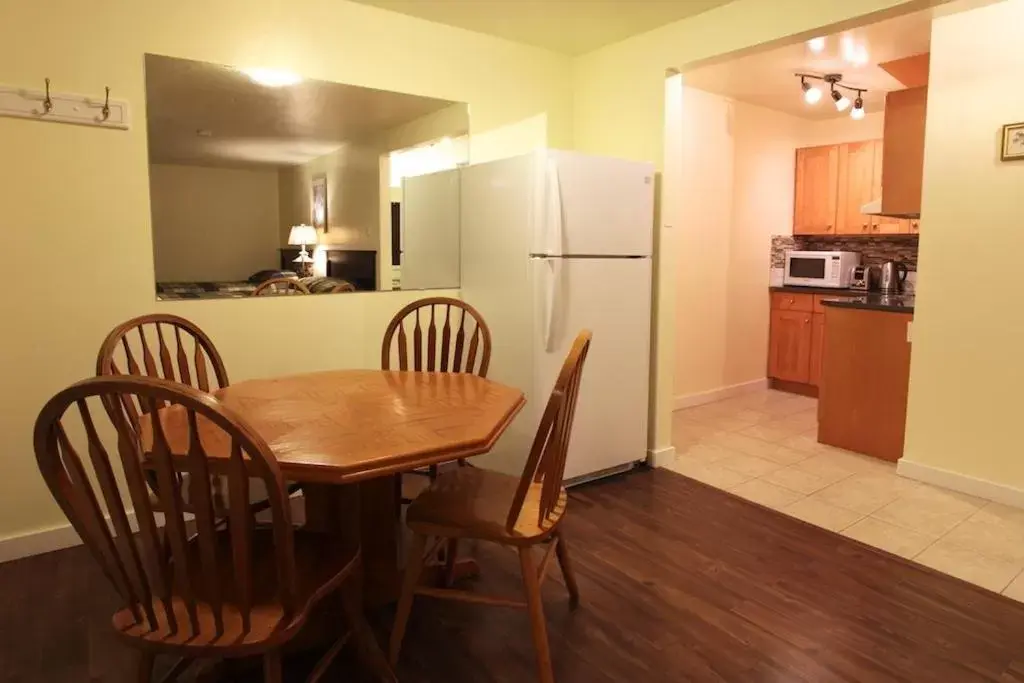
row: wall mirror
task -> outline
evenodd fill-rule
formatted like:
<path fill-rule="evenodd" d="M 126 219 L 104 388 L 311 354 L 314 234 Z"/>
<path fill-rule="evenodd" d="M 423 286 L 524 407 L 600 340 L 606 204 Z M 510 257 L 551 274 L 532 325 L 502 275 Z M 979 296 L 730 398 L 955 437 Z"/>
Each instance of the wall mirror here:
<path fill-rule="evenodd" d="M 469 161 L 469 108 L 463 103 L 301 78 L 286 71 L 239 68 L 146 54 L 145 73 L 150 189 L 157 298 L 162 299 L 229 298 L 459 287 L 459 186 L 457 168 Z"/>

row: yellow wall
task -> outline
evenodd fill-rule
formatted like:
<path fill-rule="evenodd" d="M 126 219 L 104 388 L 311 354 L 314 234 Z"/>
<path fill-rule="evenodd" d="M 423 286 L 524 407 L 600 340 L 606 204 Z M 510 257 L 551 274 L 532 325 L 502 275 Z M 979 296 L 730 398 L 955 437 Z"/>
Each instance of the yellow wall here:
<path fill-rule="evenodd" d="M 149 167 L 153 230 L 155 278 L 162 282 L 243 280 L 259 270 L 278 267 L 279 227 L 278 169 L 274 167 L 256 168 L 225 168 L 164 164 L 154 164 Z"/>
<path fill-rule="evenodd" d="M 933 26 L 926 140 L 917 306 L 915 313 L 908 421 L 904 460 L 1024 490 L 1024 464 L 1019 427 L 1021 419 L 1020 387 L 1024 385 L 1024 309 L 1019 300 L 1020 255 L 1024 249 L 1024 161 L 1002 162 L 998 159 L 1001 125 L 1024 120 L 1024 91 L 1019 86 L 1024 68 L 1024 52 L 1019 49 L 1019 28 L 1024 25 L 1024 0 L 1007 0 L 999 4 L 938 19 Z"/>
<path fill-rule="evenodd" d="M 580 57 L 573 62 L 573 134 L 575 147 L 588 152 L 662 163 L 663 154 L 665 70 L 672 67 L 679 68 L 707 59 L 798 35 L 806 37 L 835 31 L 836 25 L 889 11 L 905 11 L 936 3 L 900 0 L 738 0 L 730 4 L 623 41 Z M 665 248 L 656 256 L 655 311 L 655 405 L 651 445 L 658 450 L 670 447 L 675 323 L 675 275 L 677 268 L 672 248 Z M 658 227 L 657 243 L 670 246 L 675 239 L 665 227 L 678 218 L 665 210 Z"/>
<path fill-rule="evenodd" d="M 38 409 L 53 392 L 91 373 L 98 344 L 109 329 L 128 317 L 154 311 L 174 312 L 193 319 L 211 334 L 227 362 L 233 379 L 335 367 L 371 367 L 379 362 L 379 339 L 391 314 L 420 293 L 370 293 L 339 296 L 155 303 L 154 296 L 146 147 L 143 60 L 144 52 L 229 64 L 286 67 L 309 77 L 468 102 L 473 132 L 483 132 L 543 115 L 545 139 L 528 139 L 523 147 L 571 145 L 571 65 L 568 57 L 339 0 L 268 1 L 229 0 L 162 3 L 116 0 L 93 3 L 64 0 L 40 3 L 0 0 L 0 83 L 37 88 L 50 76 L 55 91 L 100 94 L 110 85 L 113 96 L 130 101 L 133 126 L 128 132 L 0 118 L 0 203 L 6 232 L 33 235 L 20 247 L 40 249 L 40 259 L 8 258 L 7 278 L 26 285 L 0 295 L 0 317 L 7 326 L 0 362 L 3 404 L 0 408 L 0 539 L 64 523 L 38 475 L 29 440 Z M 505 154 L 524 150 L 505 146 Z"/>

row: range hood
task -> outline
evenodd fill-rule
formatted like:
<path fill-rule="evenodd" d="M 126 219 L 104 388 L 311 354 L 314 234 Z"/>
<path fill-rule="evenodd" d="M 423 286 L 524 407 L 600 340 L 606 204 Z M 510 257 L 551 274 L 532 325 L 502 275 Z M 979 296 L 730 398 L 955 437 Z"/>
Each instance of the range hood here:
<path fill-rule="evenodd" d="M 904 219 L 920 219 L 920 212 L 910 213 L 902 213 L 884 212 L 882 209 L 882 200 L 878 199 L 861 206 L 860 211 L 862 214 Z"/>

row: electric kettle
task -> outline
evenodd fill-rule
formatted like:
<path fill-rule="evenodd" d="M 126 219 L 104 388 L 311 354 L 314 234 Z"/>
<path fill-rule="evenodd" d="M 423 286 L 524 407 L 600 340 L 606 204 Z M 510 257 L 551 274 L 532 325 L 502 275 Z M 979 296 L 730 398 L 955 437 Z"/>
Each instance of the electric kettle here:
<path fill-rule="evenodd" d="M 890 260 L 881 265 L 880 284 L 880 291 L 885 294 L 897 294 L 903 292 L 908 273 L 908 269 L 904 263 Z"/>

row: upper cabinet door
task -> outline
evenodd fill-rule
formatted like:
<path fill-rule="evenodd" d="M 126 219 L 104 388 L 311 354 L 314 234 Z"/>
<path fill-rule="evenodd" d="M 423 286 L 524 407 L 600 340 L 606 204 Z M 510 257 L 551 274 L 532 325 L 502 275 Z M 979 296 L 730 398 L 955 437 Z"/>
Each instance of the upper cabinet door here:
<path fill-rule="evenodd" d="M 794 234 L 835 234 L 838 198 L 839 146 L 831 145 L 819 147 L 804 148 L 796 150 L 795 200 L 794 208 Z"/>
<path fill-rule="evenodd" d="M 926 108 L 928 87 L 921 87 L 889 92 L 886 96 L 884 135 L 886 150 L 883 160 L 882 181 L 882 195 L 883 209 L 886 213 L 905 214 L 920 213 L 922 188 Z"/>
<path fill-rule="evenodd" d="M 837 233 L 848 234 L 868 234 L 872 227 L 872 217 L 861 214 L 861 207 L 876 197 L 874 183 L 877 150 L 875 141 L 865 141 L 845 144 L 841 146 L 839 168 L 839 208 L 837 214 Z"/>
<path fill-rule="evenodd" d="M 888 234 L 905 233 L 907 221 L 897 218 L 882 216 L 871 216 L 871 232 L 877 234 Z M 883 162 L 884 145 L 882 140 L 876 140 L 875 145 L 875 159 L 873 179 L 872 199 L 879 199 L 882 195 L 882 184 Z"/>

